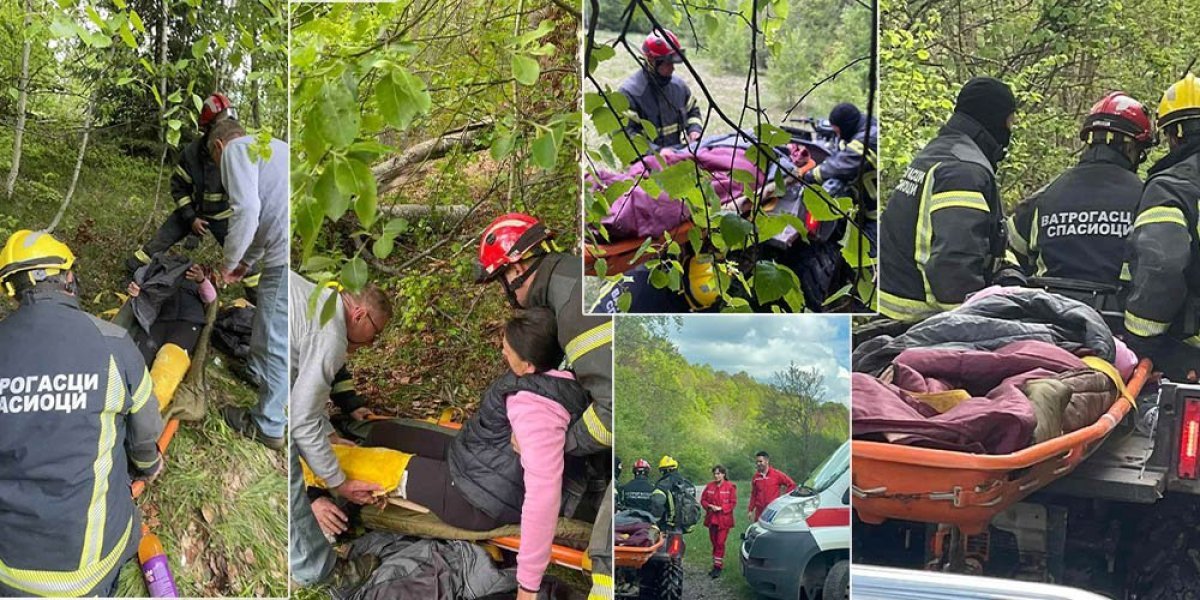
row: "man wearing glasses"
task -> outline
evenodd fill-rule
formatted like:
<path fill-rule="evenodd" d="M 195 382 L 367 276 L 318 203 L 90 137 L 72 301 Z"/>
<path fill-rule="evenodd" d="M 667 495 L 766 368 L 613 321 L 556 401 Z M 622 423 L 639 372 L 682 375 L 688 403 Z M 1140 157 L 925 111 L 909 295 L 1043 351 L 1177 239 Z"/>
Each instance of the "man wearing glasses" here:
<path fill-rule="evenodd" d="M 329 498 L 321 498 L 309 503 L 299 461 L 302 457 L 314 474 L 326 482 L 328 488 L 358 505 L 372 501 L 372 492 L 381 489 L 376 484 L 348 479 L 338 463 L 324 425 L 325 406 L 338 370 L 342 368 L 348 355 L 373 343 L 392 316 L 391 300 L 378 288 L 370 284 L 356 294 L 332 288 L 316 292 L 317 285 L 292 272 L 289 281 L 291 382 L 291 464 L 289 484 L 291 508 L 289 559 L 294 580 L 301 585 L 312 585 L 326 579 L 333 571 L 337 561 L 335 552 L 319 526 L 315 510 L 325 519 L 334 518 L 346 523 L 346 517 Z M 327 301 L 336 303 L 333 316 L 323 324 L 319 316 Z M 309 299 L 315 292 L 319 294 L 315 314 L 308 313 Z"/>

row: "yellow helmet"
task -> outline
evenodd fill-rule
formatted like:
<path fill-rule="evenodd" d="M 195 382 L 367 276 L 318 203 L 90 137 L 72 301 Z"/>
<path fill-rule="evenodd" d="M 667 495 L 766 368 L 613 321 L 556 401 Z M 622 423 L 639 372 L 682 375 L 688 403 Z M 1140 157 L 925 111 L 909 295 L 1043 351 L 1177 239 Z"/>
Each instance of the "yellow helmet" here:
<path fill-rule="evenodd" d="M 685 296 L 690 307 L 694 310 L 701 310 L 711 306 L 721 297 L 720 283 L 712 255 L 690 256 L 685 265 L 685 270 L 687 277 Z"/>
<path fill-rule="evenodd" d="M 1157 115 L 1159 128 L 1162 129 L 1184 120 L 1200 118 L 1200 82 L 1190 71 L 1180 80 L 1167 89 L 1160 102 Z"/>
<path fill-rule="evenodd" d="M 679 466 L 677 461 L 668 455 L 664 455 L 661 459 L 658 465 L 658 469 L 677 468 Z"/>
<path fill-rule="evenodd" d="M 27 273 L 31 282 L 37 282 L 48 276 L 57 275 L 72 268 L 76 257 L 68 247 L 48 233 L 41 231 L 20 230 L 13 234 L 0 252 L 0 281 L 4 286 L 9 296 L 15 295 L 15 289 L 10 281 L 13 275 L 20 273 Z"/>

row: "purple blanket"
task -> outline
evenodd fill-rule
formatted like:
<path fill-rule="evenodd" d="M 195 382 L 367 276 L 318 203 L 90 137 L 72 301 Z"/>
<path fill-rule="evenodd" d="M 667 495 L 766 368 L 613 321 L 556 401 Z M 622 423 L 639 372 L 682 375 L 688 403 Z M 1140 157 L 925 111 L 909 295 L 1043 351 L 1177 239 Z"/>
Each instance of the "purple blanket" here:
<path fill-rule="evenodd" d="M 1023 341 L 1006 345 L 996 351 L 915 348 L 904 351 L 894 360 L 893 381 L 890 385 L 864 373 L 853 373 L 853 437 L 919 446 L 976 453 L 1007 454 L 1029 446 L 1036 423 L 1033 406 L 1018 386 L 1029 380 L 1047 377 L 1073 369 L 1085 368 L 1084 363 L 1069 352 L 1050 344 L 1037 341 Z M 945 391 L 964 388 L 972 397 L 941 414 L 912 395 Z"/>
<path fill-rule="evenodd" d="M 664 191 L 653 198 L 639 186 L 635 186 L 616 200 L 612 205 L 608 216 L 601 221 L 613 241 L 651 236 L 658 237 L 690 218 L 690 212 L 684 201 L 673 199 Z M 742 170 L 755 174 L 757 186 L 763 185 L 764 177 L 746 157 L 743 149 L 730 147 L 706 147 L 698 150 L 694 156 L 691 152 L 664 150 L 661 154 L 667 166 L 694 160 L 700 170 L 711 174 L 711 187 L 724 204 L 743 194 L 743 184 L 732 180 L 732 170 Z M 654 172 L 663 169 L 656 157 L 652 155 L 634 163 L 624 172 L 598 171 L 589 177 L 593 192 L 597 194 L 618 181 L 639 181 L 643 176 L 648 177 L 647 171 Z"/>

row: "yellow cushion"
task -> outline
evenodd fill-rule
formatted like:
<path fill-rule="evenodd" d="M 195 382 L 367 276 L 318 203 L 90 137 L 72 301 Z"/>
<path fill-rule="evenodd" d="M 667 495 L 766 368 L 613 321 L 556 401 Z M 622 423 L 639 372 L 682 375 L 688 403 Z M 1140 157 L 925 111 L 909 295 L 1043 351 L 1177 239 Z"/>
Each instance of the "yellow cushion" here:
<path fill-rule="evenodd" d="M 412 455 L 388 448 L 351 446 L 337 444 L 332 446 L 339 463 L 347 478 L 375 483 L 383 488 L 382 495 L 390 493 L 399 486 L 402 476 Z M 314 475 L 302 458 L 301 462 L 306 486 L 326 488 L 326 482 Z"/>

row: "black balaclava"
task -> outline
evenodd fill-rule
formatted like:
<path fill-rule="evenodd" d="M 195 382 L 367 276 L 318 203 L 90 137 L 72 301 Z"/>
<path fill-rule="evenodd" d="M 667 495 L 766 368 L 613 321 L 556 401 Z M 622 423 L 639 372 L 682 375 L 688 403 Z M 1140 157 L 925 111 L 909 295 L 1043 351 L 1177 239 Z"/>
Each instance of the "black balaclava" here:
<path fill-rule="evenodd" d="M 835 106 L 831 111 L 829 115 L 829 122 L 839 128 L 841 139 L 845 141 L 851 140 L 857 132 L 860 126 L 862 118 L 862 112 L 853 104 L 846 101 Z"/>
<path fill-rule="evenodd" d="M 975 77 L 968 81 L 959 92 L 954 111 L 968 116 L 980 123 L 1002 148 L 1007 148 L 1011 138 L 1011 131 L 1007 125 L 1007 118 L 1016 111 L 1016 99 L 1008 85 L 997 79 L 990 77 Z"/>

